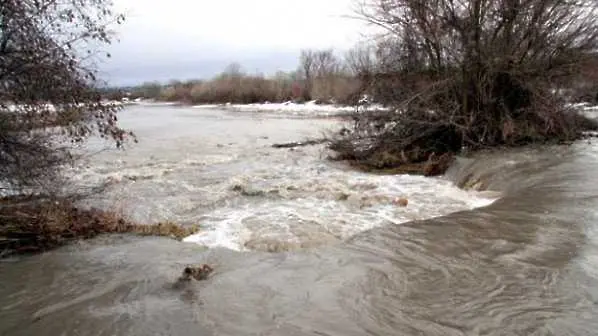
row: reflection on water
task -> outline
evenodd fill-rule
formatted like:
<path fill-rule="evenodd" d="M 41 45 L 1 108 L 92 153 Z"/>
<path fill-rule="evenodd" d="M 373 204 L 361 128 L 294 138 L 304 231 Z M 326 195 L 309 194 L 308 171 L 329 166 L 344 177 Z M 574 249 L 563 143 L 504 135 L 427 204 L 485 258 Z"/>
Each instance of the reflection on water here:
<path fill-rule="evenodd" d="M 382 335 L 594 335 L 598 329 L 596 239 L 598 191 L 594 186 L 598 164 L 598 147 L 582 143 L 566 148 L 528 149 L 461 160 L 447 176 L 457 183 L 481 177 L 489 188 L 501 192 L 503 197 L 489 206 L 419 221 L 395 224 L 390 220 L 365 231 L 356 232 L 336 243 L 292 252 L 272 253 L 248 250 L 242 252 L 217 247 L 206 249 L 200 245 L 180 243 L 165 239 L 108 236 L 22 260 L 0 263 L 0 335 L 23 335 Z M 172 285 L 185 263 L 205 263 L 216 265 L 216 272 L 208 281 L 192 283 L 187 289 L 173 289 Z M 269 202 L 301 201 L 303 197 L 275 196 L 246 197 L 241 194 L 213 206 L 206 213 L 213 213 L 216 209 L 241 209 L 252 201 L 261 212 Z M 258 225 L 246 219 L 248 229 Z M 379 188 L 388 181 L 372 183 Z M 450 193 L 437 199 L 451 198 Z M 214 173 L 215 182 L 222 176 Z M 273 213 L 273 220 L 282 215 Z"/>

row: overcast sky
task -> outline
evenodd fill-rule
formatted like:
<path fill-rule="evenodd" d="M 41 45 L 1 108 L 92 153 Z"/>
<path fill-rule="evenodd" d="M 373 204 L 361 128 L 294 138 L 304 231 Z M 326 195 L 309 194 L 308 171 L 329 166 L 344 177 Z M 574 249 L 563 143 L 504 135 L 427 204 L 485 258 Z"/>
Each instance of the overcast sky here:
<path fill-rule="evenodd" d="M 343 16 L 352 14 L 354 0 L 145 0 L 114 0 L 117 10 L 125 13 L 128 19 L 123 26 L 118 27 L 120 42 L 110 47 L 112 58 L 102 66 L 104 78 L 114 85 L 129 85 L 151 80 L 167 81 L 173 79 L 206 78 L 218 73 L 228 64 L 235 61 L 240 63 L 246 71 L 272 73 L 278 70 L 290 70 L 296 68 L 299 51 L 303 48 L 325 48 L 332 47 L 338 50 L 346 50 L 363 38 L 363 23 Z"/>

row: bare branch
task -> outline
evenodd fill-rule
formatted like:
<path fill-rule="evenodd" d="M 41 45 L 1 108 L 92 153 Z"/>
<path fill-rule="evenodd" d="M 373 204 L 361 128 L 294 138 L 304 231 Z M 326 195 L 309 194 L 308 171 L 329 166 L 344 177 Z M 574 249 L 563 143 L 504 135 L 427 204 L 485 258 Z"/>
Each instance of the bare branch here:
<path fill-rule="evenodd" d="M 42 186 L 47 179 L 53 179 L 60 175 L 60 170 L 73 159 L 70 146 L 64 144 L 65 140 L 71 143 L 80 143 L 94 134 L 113 140 L 119 148 L 123 145 L 128 135 L 134 137 L 117 126 L 117 115 L 121 106 L 102 102 L 95 87 L 98 83 L 96 69 L 89 63 L 96 54 L 94 50 L 110 42 L 113 34 L 108 27 L 122 22 L 123 17 L 111 11 L 112 2 L 108 0 L 5 0 L 0 2 L 0 99 L 0 183 L 16 188 L 23 187 Z"/>

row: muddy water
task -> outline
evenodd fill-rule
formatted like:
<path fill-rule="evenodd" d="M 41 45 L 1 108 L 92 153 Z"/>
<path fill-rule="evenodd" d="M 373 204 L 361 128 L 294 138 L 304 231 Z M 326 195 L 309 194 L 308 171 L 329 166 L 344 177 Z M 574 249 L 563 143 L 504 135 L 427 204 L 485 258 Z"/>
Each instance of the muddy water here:
<path fill-rule="evenodd" d="M 460 159 L 446 177 L 456 183 L 475 184 L 479 179 L 486 188 L 501 192 L 502 198 L 485 207 L 472 209 L 481 203 L 479 194 L 459 194 L 445 181 L 430 182 L 403 178 L 402 190 L 389 179 L 364 176 L 322 163 L 321 173 L 337 178 L 338 184 L 325 185 L 329 192 L 360 190 L 353 183 L 356 179 L 376 186 L 362 189 L 407 194 L 416 206 L 396 211 L 378 201 L 371 205 L 341 208 L 342 202 L 323 192 L 313 200 L 314 218 L 346 211 L 356 226 L 370 218 L 384 217 L 387 221 L 340 236 L 335 242 L 320 243 L 318 247 L 275 253 L 245 247 L 241 240 L 229 239 L 234 229 L 216 238 L 179 243 L 164 239 L 142 239 L 123 236 L 108 236 L 42 255 L 0 263 L 0 335 L 422 335 L 595 335 L 598 329 L 598 274 L 597 207 L 598 147 L 581 142 L 574 146 L 479 155 L 470 159 Z M 213 182 L 185 180 L 200 209 L 176 208 L 168 216 L 190 217 L 193 210 L 212 220 L 214 232 L 225 223 L 232 210 L 254 206 L 273 209 L 288 201 L 306 202 L 307 194 L 319 192 L 305 181 L 309 169 L 320 162 L 311 155 L 283 152 L 303 163 L 288 169 L 298 194 L 286 195 L 281 191 L 268 196 L 233 195 L 230 179 L 240 172 L 249 174 L 248 182 L 234 190 L 282 190 L 279 186 L 285 179 L 255 177 L 262 164 L 274 167 L 285 159 L 271 152 L 271 160 L 264 163 L 253 162 L 254 172 L 235 167 L 235 159 L 222 163 L 220 172 L 206 161 L 191 168 L 178 168 L 169 160 L 171 140 L 186 136 L 182 131 L 153 140 L 156 148 L 163 146 L 164 154 L 155 158 L 156 164 L 184 171 L 179 177 L 201 172 L 214 176 Z M 183 263 L 210 262 L 218 271 L 208 280 L 175 290 L 171 286 Z M 150 208 L 164 191 L 121 179 L 111 192 L 138 196 L 138 206 Z M 182 141 L 192 163 L 201 160 L 192 154 L 202 144 L 199 124 L 196 140 Z M 255 144 L 238 150 L 235 158 L 255 157 L 262 140 L 247 136 Z M 222 189 L 221 200 L 209 202 L 200 191 Z M 425 209 L 433 209 L 423 198 L 431 197 L 441 216 L 426 219 Z M 281 215 L 273 210 L 270 217 L 252 214 L 260 219 L 284 222 Z M 261 123 L 254 115 L 243 121 L 236 115 L 230 123 Z M 132 155 L 124 165 L 139 165 L 147 159 Z M 155 122 L 148 116 L 148 128 L 172 126 Z M 256 127 L 246 132 L 262 135 L 267 126 Z M 323 121 L 301 120 L 306 129 Z M 99 178 L 90 164 L 87 179 Z M 280 241 L 289 237 L 274 231 L 273 239 Z M 180 197 L 178 186 L 173 186 L 171 198 Z M 138 209 L 134 216 L 153 217 Z M 327 201 L 339 203 L 320 211 Z M 402 222 L 411 215 L 422 220 Z M 109 203 L 110 193 L 98 202 Z M 215 219 L 214 211 L 220 211 L 221 221 Z M 242 137 L 232 131 L 229 138 Z M 280 135 L 282 141 L 294 137 Z M 160 185 L 162 177 L 152 177 Z M 247 223 L 230 219 L 228 223 Z M 118 184 L 129 183 L 127 190 Z"/>
<path fill-rule="evenodd" d="M 141 142 L 124 153 L 104 151 L 73 171 L 74 178 L 83 185 L 109 181 L 108 191 L 90 201 L 108 208 L 122 210 L 139 222 L 174 221 L 178 223 L 203 225 L 204 232 L 187 240 L 209 247 L 219 246 L 237 250 L 256 250 L 277 251 L 325 245 L 342 241 L 358 233 L 387 223 L 429 218 L 490 203 L 493 199 L 474 193 L 460 190 L 447 180 L 405 176 L 375 176 L 356 172 L 328 161 L 323 146 L 307 146 L 291 150 L 272 148 L 272 144 L 290 142 L 319 137 L 339 127 L 339 120 L 321 118 L 289 117 L 285 114 L 245 113 L 165 107 L 132 107 L 122 114 L 122 125 L 135 129 Z M 406 197 L 410 204 L 406 209 L 392 205 L 393 198 Z"/>

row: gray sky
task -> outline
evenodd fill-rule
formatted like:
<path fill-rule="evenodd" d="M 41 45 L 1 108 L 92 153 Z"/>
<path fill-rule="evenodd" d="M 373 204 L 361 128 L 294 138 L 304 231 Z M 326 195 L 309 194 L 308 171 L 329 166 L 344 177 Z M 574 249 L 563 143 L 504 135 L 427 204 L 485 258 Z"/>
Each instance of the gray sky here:
<path fill-rule="evenodd" d="M 353 0 L 144 0 L 114 0 L 117 10 L 126 13 L 127 21 L 118 30 L 120 42 L 110 47 L 112 58 L 102 64 L 103 76 L 112 85 L 129 85 L 151 80 L 167 81 L 171 79 L 209 78 L 232 62 L 239 62 L 246 71 L 272 73 L 278 70 L 290 70 L 296 68 L 299 50 L 303 48 L 333 48 L 340 51 L 347 49 L 363 38 L 363 23 L 342 16 L 352 14 Z"/>

